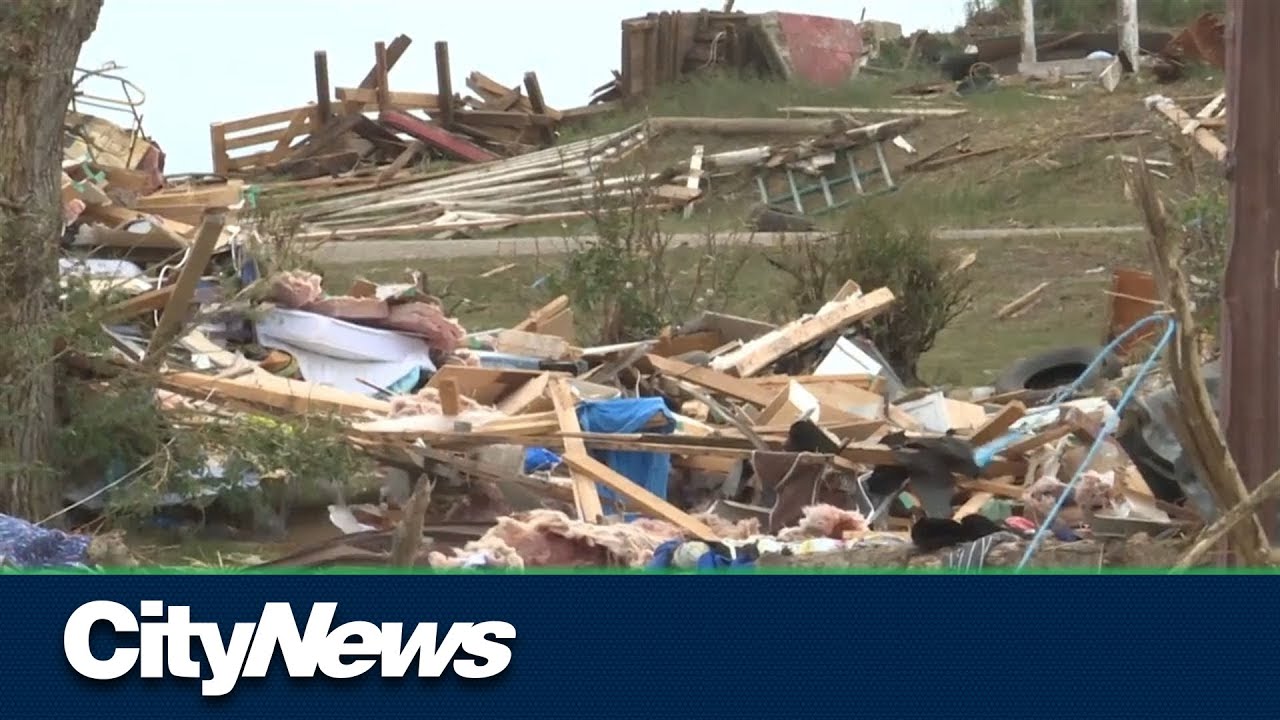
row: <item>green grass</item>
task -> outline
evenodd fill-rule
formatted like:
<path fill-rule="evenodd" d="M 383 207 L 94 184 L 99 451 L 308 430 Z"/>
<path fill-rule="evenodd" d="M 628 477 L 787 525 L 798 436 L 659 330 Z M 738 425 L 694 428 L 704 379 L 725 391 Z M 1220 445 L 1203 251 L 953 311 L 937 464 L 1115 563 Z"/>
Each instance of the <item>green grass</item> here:
<path fill-rule="evenodd" d="M 1064 345 L 1099 343 L 1105 333 L 1112 268 L 1145 265 L 1145 256 L 1139 236 L 1097 236 L 1024 240 L 993 239 L 976 242 L 937 242 L 938 249 L 958 259 L 973 251 L 978 259 L 967 271 L 972 276 L 973 306 L 939 336 L 936 347 L 924 357 L 921 370 L 926 381 L 942 384 L 979 385 L 992 382 L 995 374 L 1022 356 Z M 445 258 L 432 261 L 433 291 L 444 292 L 446 304 L 455 306 L 459 318 L 471 332 L 509 326 L 552 298 L 547 291 L 534 287 L 535 282 L 562 267 L 558 258 Z M 726 312 L 776 322 L 788 321 L 795 313 L 788 295 L 788 277 L 765 261 L 766 249 L 734 248 L 725 252 L 748 254 L 748 259 L 722 307 Z M 404 282 L 405 263 L 334 266 L 326 271 L 326 285 L 337 292 L 357 276 L 384 282 Z M 995 311 L 1043 281 L 1051 281 L 1038 303 L 1017 317 L 996 322 Z M 670 260 L 674 267 L 693 267 L 696 249 L 673 250 Z M 676 281 L 677 295 L 686 294 L 693 280 L 687 272 Z M 487 278 L 480 275 L 512 263 L 516 266 Z M 591 318 L 579 318 L 579 328 L 590 326 Z"/>
<path fill-rule="evenodd" d="M 1172 88 L 1127 83 L 1111 95 L 1092 85 L 1034 90 L 1014 87 L 937 103 L 958 103 L 970 111 L 957 119 L 928 118 L 906 136 L 922 155 L 968 134 L 971 150 L 1001 147 L 1001 152 L 963 160 L 932 172 L 898 173 L 898 191 L 856 201 L 847 210 L 819 217 L 820 226 L 833 227 L 869 207 L 926 227 L 1095 226 L 1136 224 L 1141 219 L 1123 190 L 1121 163 L 1106 156 L 1139 154 L 1204 168 L 1211 162 L 1170 125 L 1143 107 L 1145 94 L 1202 95 L 1220 90 L 1220 80 L 1199 77 Z M 1101 341 L 1110 299 L 1105 293 L 1114 267 L 1146 265 L 1139 237 L 1103 235 L 1063 239 L 995 240 L 940 246 L 958 257 L 974 251 L 974 306 L 941 335 L 921 366 L 926 381 L 981 385 L 1020 356 L 1062 345 Z M 613 131 L 654 116 L 774 117 L 783 105 L 896 106 L 895 90 L 931 77 L 908 73 L 894 78 L 864 76 L 841 89 L 825 90 L 765 81 L 720 77 L 696 80 L 668 88 L 641 106 L 597 120 L 572 132 L 563 141 Z M 433 290 L 444 295 L 471 331 L 508 326 L 551 298 L 537 282 L 561 268 L 561 259 L 547 257 L 430 259 Z M 767 263 L 761 250 L 739 249 L 749 256 L 731 292 L 718 298 L 727 312 L 782 323 L 795 315 L 785 276 Z M 690 218 L 663 217 L 662 228 L 669 232 L 718 233 L 741 231 L 757 197 L 748 176 L 718 180 Z M 783 140 L 778 138 L 726 138 L 670 134 L 651 143 L 634 161 L 656 169 L 687 158 L 694 143 L 704 144 L 708 153 Z M 336 291 L 357 274 L 381 281 L 404 281 L 405 262 L 379 263 L 372 257 L 367 264 L 329 268 L 326 285 Z M 1036 306 L 1016 318 L 995 322 L 994 311 L 1045 279 L 1052 282 Z M 523 235 L 582 237 L 593 232 L 589 221 L 522 228 Z M 1147 135 L 1116 141 L 1090 141 L 1088 134 L 1145 129 Z M 1182 190 L 1186 173 L 1181 165 L 1157 186 L 1175 196 Z M 697 249 L 673 250 L 673 267 L 693 267 Z M 1222 185 L 1213 168 L 1199 172 L 1200 191 Z M 486 278 L 481 274 L 509 263 L 515 266 Z M 899 166 L 905 159 L 897 148 L 889 147 Z M 579 328 L 591 325 L 593 318 L 579 318 Z"/>

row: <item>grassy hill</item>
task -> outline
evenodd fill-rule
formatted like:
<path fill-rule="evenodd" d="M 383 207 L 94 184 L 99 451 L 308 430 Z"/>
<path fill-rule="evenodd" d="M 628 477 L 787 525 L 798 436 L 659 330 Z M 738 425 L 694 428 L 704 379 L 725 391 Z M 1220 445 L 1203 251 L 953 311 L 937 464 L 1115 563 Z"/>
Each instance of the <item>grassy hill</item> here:
<path fill-rule="evenodd" d="M 1156 92 L 1179 98 L 1192 113 L 1222 85 L 1222 78 L 1202 77 L 1172 86 L 1141 85 L 1128 80 L 1112 95 L 1093 85 L 1035 90 L 1013 87 L 937 103 L 964 107 L 970 112 L 957 118 L 929 118 L 906 136 L 922 155 L 968 134 L 971 149 L 1002 148 L 987 156 L 970 158 L 933 172 L 899 173 L 897 192 L 869 198 L 820 220 L 833 229 L 870 211 L 903 223 L 935 228 L 1102 226 L 1136 224 L 1140 218 L 1123 189 L 1120 155 L 1143 155 L 1173 163 L 1161 188 L 1174 203 L 1195 194 L 1220 192 L 1222 186 L 1203 154 L 1164 119 L 1143 107 L 1142 96 Z M 1065 344 L 1098 342 L 1104 330 L 1111 268 L 1145 264 L 1141 236 L 1100 233 L 1092 237 L 936 241 L 938 251 L 959 258 L 976 253 L 971 267 L 973 303 L 940 337 L 921 365 L 926 381 L 980 385 L 1017 357 Z M 864 76 L 838 90 L 821 90 L 774 82 L 713 78 L 673 87 L 626 113 L 601 118 L 561 141 L 621 129 L 647 116 L 780 117 L 777 108 L 789 105 L 893 107 L 903 102 L 892 97 L 896 89 L 934 76 L 899 75 L 891 78 Z M 706 306 L 777 322 L 795 315 L 788 278 L 765 260 L 786 250 L 753 248 L 720 248 L 709 261 L 705 248 L 665 248 L 662 259 L 674 286 L 671 314 Z M 420 263 L 470 330 L 508 326 L 551 297 L 552 279 L 564 266 L 564 258 L 550 254 L 542 257 L 433 259 Z M 756 200 L 749 188 L 718 182 L 691 218 L 662 217 L 660 230 L 716 236 L 744 232 L 747 209 Z M 711 136 L 668 135 L 653 143 L 638 161 L 658 167 L 688 158 L 693 144 L 704 144 L 708 153 L 768 142 L 770 138 L 722 138 Z M 359 274 L 377 280 L 402 280 L 407 262 L 384 263 L 372 257 L 362 264 L 328 268 L 326 284 L 334 288 Z M 996 322 L 994 310 L 1043 281 L 1051 283 L 1038 304 L 1017 318 Z M 584 222 L 523 229 L 525 233 L 581 238 L 593 235 L 596 228 Z M 709 297 L 704 290 L 707 267 L 738 271 Z M 1100 141 L 1099 135 L 1126 131 L 1149 131 L 1140 136 Z"/>

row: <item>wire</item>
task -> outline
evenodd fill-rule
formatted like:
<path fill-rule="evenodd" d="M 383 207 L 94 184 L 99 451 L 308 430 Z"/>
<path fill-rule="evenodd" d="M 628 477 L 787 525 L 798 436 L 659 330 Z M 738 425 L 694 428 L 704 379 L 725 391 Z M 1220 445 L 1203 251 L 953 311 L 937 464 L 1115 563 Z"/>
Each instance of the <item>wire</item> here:
<path fill-rule="evenodd" d="M 1117 429 L 1121 413 L 1132 399 L 1156 360 L 1162 353 L 1171 340 L 1177 328 L 1176 320 L 1165 314 L 1158 313 L 1147 317 L 1132 326 L 1105 347 L 1076 381 L 1065 391 L 1054 394 L 1055 402 L 1060 396 L 1066 397 L 1075 392 L 1116 348 L 1140 330 L 1157 321 L 1163 321 L 1165 325 L 1164 333 L 1144 362 L 1117 403 L 1112 414 L 1105 420 L 1101 429 L 1082 462 L 1031 540 L 1016 570 L 1020 572 L 1025 568 L 1040 545 L 1070 495 L 1109 436 Z"/>

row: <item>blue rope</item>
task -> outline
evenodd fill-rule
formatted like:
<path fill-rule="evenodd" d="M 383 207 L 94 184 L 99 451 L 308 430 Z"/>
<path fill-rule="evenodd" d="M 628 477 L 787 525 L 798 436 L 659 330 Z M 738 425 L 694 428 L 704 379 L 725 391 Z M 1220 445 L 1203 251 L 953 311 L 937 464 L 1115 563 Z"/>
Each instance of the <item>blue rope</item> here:
<path fill-rule="evenodd" d="M 1143 328 L 1157 321 L 1166 323 L 1164 333 L 1131 382 L 1116 405 L 1112 414 L 1106 419 L 1100 432 L 1070 481 L 1035 534 L 1017 568 L 1018 573 L 1023 570 L 1043 541 L 1066 501 L 1107 439 L 1117 428 L 1121 414 L 1132 398 L 1155 362 L 1173 337 L 1177 325 L 1172 317 L 1162 314 L 1153 314 L 1135 324 L 1109 343 L 1071 386 L 1054 394 L 1050 404 L 1056 404 L 1075 393 L 1102 364 L 1109 355 L 1126 340 Z"/>

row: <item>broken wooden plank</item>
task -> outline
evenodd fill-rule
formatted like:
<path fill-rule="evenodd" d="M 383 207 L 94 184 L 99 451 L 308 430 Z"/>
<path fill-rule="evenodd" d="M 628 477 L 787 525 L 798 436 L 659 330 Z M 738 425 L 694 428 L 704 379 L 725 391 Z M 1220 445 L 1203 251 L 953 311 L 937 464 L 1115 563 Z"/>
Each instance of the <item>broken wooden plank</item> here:
<path fill-rule="evenodd" d="M 400 111 L 391 110 L 380 113 L 379 120 L 386 125 L 459 159 L 470 162 L 486 162 L 500 159 L 497 155 L 441 127 L 436 126 Z"/>
<path fill-rule="evenodd" d="M 605 485 L 618 494 L 626 498 L 639 509 L 652 516 L 676 525 L 698 539 L 708 542 L 718 542 L 719 538 L 710 527 L 591 457 L 584 451 L 567 451 L 563 458 L 576 476 L 581 475 L 591 484 L 594 493 L 596 482 Z"/>
<path fill-rule="evenodd" d="M 526 72 L 523 77 L 524 86 L 527 93 L 532 112 L 538 115 L 547 115 L 547 108 L 536 72 Z M 553 145 L 555 138 L 555 133 L 550 126 L 542 126 L 539 131 L 545 145 Z"/>
<path fill-rule="evenodd" d="M 843 329 L 856 322 L 871 318 L 888 309 L 894 299 L 893 293 L 886 287 L 838 302 L 829 302 L 811 316 L 799 319 L 749 342 L 738 349 L 712 360 L 711 365 L 713 369 L 743 377 L 749 377 L 767 368 L 787 354 Z"/>
<path fill-rule="evenodd" d="M 954 512 L 952 519 L 958 521 L 969 515 L 978 514 L 986 504 L 995 497 L 992 493 L 979 491 L 974 493 L 965 503 Z"/>
<path fill-rule="evenodd" d="M 445 380 L 455 380 L 461 393 L 483 405 L 494 405 L 499 399 L 540 375 L 542 371 L 499 368 L 476 367 L 457 365 L 443 365 L 428 383 L 427 387 L 439 387 L 439 383 Z"/>
<path fill-rule="evenodd" d="M 213 255 L 225 223 L 225 212 L 209 212 L 200 226 L 193 244 L 184 263 L 152 336 L 143 362 L 144 366 L 154 367 L 159 365 L 169 344 L 178 334 L 186 319 L 188 309 L 200 279 L 203 275 Z"/>
<path fill-rule="evenodd" d="M 412 41 L 410 37 L 402 34 L 393 39 L 386 47 L 385 56 L 385 70 L 388 74 L 410 45 Z M 357 87 L 363 89 L 373 90 L 377 88 L 380 70 L 376 62 L 365 77 Z M 342 106 L 342 114 L 347 115 L 359 113 L 363 108 L 363 104 L 355 101 L 343 101 Z"/>
<path fill-rule="evenodd" d="M 539 411 L 548 402 L 547 391 L 551 377 L 550 373 L 543 373 L 529 380 L 514 391 L 508 394 L 497 403 L 497 408 L 508 415 L 518 415 L 524 413 Z"/>
<path fill-rule="evenodd" d="M 295 414 L 335 414 L 347 416 L 362 416 L 372 413 L 387 415 L 391 410 L 391 403 L 338 389 L 307 382 L 290 380 L 259 371 L 243 378 L 220 378 L 193 372 L 160 375 L 159 384 L 166 389 L 200 399 L 220 397 Z"/>
<path fill-rule="evenodd" d="M 1003 407 L 997 414 L 992 417 L 970 437 L 970 442 L 976 447 L 991 442 L 1005 434 L 1011 426 L 1026 414 L 1026 406 L 1022 402 L 1014 400 Z"/>
<path fill-rule="evenodd" d="M 1225 161 L 1227 154 L 1227 147 L 1215 134 L 1206 129 L 1198 127 L 1195 120 L 1172 100 L 1162 95 L 1154 95 L 1146 98 L 1145 103 L 1148 108 L 1159 112 L 1179 127 L 1180 131 L 1189 132 L 1198 145 L 1220 162 Z"/>
<path fill-rule="evenodd" d="M 415 110 L 434 111 L 438 109 L 438 96 L 434 94 L 414 92 L 388 91 L 385 95 L 384 102 L 388 109 L 403 110 Z M 338 87 L 334 90 L 338 99 L 344 102 L 348 101 L 359 102 L 364 107 L 378 105 L 378 92 L 374 90 L 359 88 Z"/>
<path fill-rule="evenodd" d="M 130 319 L 148 312 L 158 311 L 165 307 L 169 299 L 173 294 L 175 285 L 171 284 L 163 287 L 145 292 L 110 306 L 103 312 L 102 319 L 103 323 L 112 323 Z"/>
<path fill-rule="evenodd" d="M 415 139 L 391 163 L 380 171 L 375 181 L 375 186 L 380 186 L 400 173 L 412 160 L 423 152 L 426 146 L 424 142 Z"/>
<path fill-rule="evenodd" d="M 650 354 L 645 359 L 656 370 L 665 376 L 686 381 L 727 397 L 757 405 L 763 408 L 771 404 L 777 394 L 776 390 L 760 386 L 750 381 L 734 377 L 709 368 L 695 366 L 682 361 Z"/>
<path fill-rule="evenodd" d="M 1015 314 L 1020 310 L 1031 304 L 1050 283 L 1045 281 L 1040 283 L 1029 291 L 1008 303 L 999 309 L 995 315 L 996 319 L 1004 319 Z"/>
<path fill-rule="evenodd" d="M 587 522 L 598 523 L 603 519 L 604 513 L 599 497 L 599 493 L 593 478 L 610 487 L 616 483 L 616 478 L 611 476 L 601 479 L 598 469 L 587 466 L 589 470 L 583 470 L 581 465 L 570 464 L 575 504 L 579 518 Z M 567 433 L 582 432 L 575 410 L 576 403 L 570 387 L 564 378 L 556 378 L 548 384 L 548 393 L 552 400 L 560 429 Z M 584 440 L 566 437 L 564 441 L 566 460 L 569 454 L 580 458 L 589 458 Z M 635 484 L 626 479 L 626 484 Z"/>

